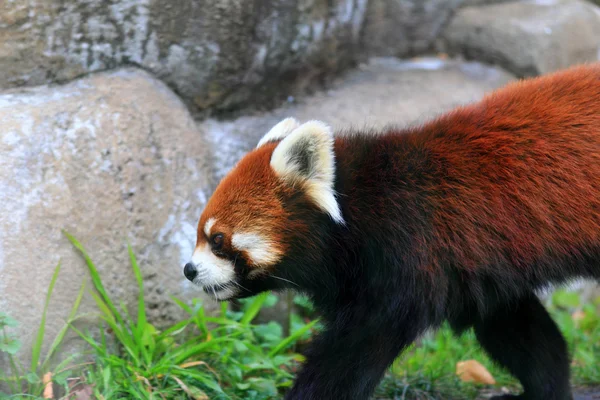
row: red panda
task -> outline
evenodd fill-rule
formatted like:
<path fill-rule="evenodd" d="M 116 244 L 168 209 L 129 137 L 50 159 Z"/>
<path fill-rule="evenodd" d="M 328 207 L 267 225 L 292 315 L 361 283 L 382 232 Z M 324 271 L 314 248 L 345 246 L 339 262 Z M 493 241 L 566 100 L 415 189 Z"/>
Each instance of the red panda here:
<path fill-rule="evenodd" d="M 255 149 L 247 154 L 220 183 L 203 212 L 198 225 L 197 244 L 191 261 L 184 266 L 184 276 L 219 300 L 247 297 L 263 291 L 291 288 L 308 294 L 322 314 L 327 329 L 315 338 L 287 399 L 368 399 L 391 362 L 422 333 L 447 321 L 456 333 L 472 328 L 485 351 L 523 383 L 523 395 L 503 395 L 495 399 L 561 400 L 572 399 L 569 381 L 569 358 L 565 341 L 534 291 L 575 278 L 600 279 L 600 64 L 576 67 L 547 76 L 516 82 L 491 94 L 476 104 L 460 107 L 419 127 L 387 129 L 378 133 L 355 130 L 334 135 L 326 124 L 314 120 L 301 124 L 291 118 L 283 120 L 264 136 Z"/>

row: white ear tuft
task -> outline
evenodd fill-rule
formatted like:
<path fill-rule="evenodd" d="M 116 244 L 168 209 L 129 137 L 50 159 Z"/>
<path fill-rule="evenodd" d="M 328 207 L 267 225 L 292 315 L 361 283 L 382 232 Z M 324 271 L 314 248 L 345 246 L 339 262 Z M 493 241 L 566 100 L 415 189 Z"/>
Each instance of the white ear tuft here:
<path fill-rule="evenodd" d="M 333 220 L 339 223 L 344 223 L 340 208 L 335 196 L 334 188 L 335 168 L 334 142 L 333 135 L 330 127 L 321 121 L 310 121 L 301 125 L 281 141 L 273 152 L 270 163 L 276 174 L 287 183 L 294 184 L 300 182 L 304 183 L 308 194 L 318 206 L 330 215 Z"/>
<path fill-rule="evenodd" d="M 300 126 L 300 124 L 296 119 L 292 118 L 286 118 L 281 121 L 274 126 L 268 133 L 264 135 L 255 148 L 258 148 L 271 141 L 280 140 L 284 138 L 290 134 L 294 130 Z"/>

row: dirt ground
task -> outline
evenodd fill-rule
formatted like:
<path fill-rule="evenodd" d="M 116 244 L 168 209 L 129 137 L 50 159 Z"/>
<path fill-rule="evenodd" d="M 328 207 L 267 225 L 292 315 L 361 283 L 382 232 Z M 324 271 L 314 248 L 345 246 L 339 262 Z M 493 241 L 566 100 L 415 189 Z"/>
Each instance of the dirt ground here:
<path fill-rule="evenodd" d="M 574 400 L 600 400 L 600 387 L 596 387 L 594 388 L 590 388 L 576 389 L 574 393 Z"/>

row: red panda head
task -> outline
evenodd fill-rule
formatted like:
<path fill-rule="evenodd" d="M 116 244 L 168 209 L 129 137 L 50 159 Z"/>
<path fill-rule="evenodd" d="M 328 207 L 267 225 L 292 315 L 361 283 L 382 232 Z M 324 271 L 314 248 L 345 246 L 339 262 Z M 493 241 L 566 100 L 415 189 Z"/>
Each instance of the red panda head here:
<path fill-rule="evenodd" d="M 269 284 L 275 279 L 282 280 L 282 262 L 288 255 L 295 243 L 303 237 L 309 237 L 311 216 L 327 216 L 337 223 L 343 223 L 341 212 L 334 194 L 335 161 L 333 147 L 333 134 L 328 126 L 318 121 L 311 121 L 301 125 L 294 119 L 288 118 L 273 127 L 260 141 L 256 149 L 247 154 L 220 183 L 208 203 L 200 219 L 197 232 L 197 244 L 191 260 L 184 268 L 184 273 L 187 278 L 210 294 L 221 300 L 252 295 L 275 287 Z"/>

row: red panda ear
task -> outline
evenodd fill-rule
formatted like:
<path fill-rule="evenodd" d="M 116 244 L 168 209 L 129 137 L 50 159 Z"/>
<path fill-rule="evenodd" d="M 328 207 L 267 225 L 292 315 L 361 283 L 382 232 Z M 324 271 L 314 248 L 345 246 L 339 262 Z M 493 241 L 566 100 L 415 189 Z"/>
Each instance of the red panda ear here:
<path fill-rule="evenodd" d="M 258 148 L 271 141 L 281 140 L 290 134 L 294 130 L 300 126 L 300 124 L 296 119 L 292 118 L 286 118 L 277 124 L 266 134 L 263 137 L 258 143 L 256 147 Z"/>
<path fill-rule="evenodd" d="M 334 140 L 331 128 L 323 122 L 317 121 L 310 121 L 297 128 L 279 143 L 272 154 L 270 164 L 276 174 L 288 184 L 303 183 L 309 197 L 334 220 L 339 223 L 344 223 L 334 190 L 335 167 Z"/>

